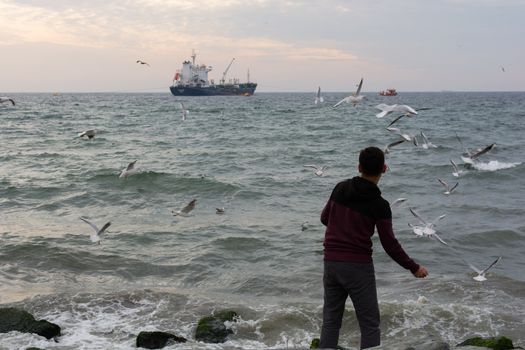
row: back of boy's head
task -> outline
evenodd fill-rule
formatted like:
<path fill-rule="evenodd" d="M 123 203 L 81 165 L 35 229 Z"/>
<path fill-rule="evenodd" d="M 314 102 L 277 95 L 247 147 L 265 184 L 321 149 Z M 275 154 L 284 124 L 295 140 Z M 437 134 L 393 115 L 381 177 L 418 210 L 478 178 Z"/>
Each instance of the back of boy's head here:
<path fill-rule="evenodd" d="M 383 173 L 385 161 L 384 154 L 382 150 L 376 147 L 367 147 L 360 152 L 359 159 L 360 170 L 364 175 L 373 176 L 377 176 Z"/>

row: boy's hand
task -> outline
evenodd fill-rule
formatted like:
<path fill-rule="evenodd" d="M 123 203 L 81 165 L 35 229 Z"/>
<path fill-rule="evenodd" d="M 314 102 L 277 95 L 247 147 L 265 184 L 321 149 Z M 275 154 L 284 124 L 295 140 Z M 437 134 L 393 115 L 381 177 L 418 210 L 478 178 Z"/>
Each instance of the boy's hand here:
<path fill-rule="evenodd" d="M 418 270 L 414 273 L 412 274 L 417 278 L 424 278 L 428 275 L 428 271 L 427 270 L 424 266 L 420 266 Z"/>

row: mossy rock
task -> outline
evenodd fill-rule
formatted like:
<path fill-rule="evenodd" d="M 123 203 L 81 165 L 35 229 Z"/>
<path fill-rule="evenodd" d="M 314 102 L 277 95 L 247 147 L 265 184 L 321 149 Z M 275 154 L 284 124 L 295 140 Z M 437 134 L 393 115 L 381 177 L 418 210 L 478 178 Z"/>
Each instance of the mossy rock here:
<path fill-rule="evenodd" d="M 228 321 L 232 322 L 237 315 L 236 311 L 221 311 L 211 316 L 207 316 L 199 320 L 195 334 L 195 338 L 197 341 L 201 341 L 209 343 L 222 343 L 226 341 L 228 335 L 233 333 L 231 330 L 226 328 L 224 322 Z"/>
<path fill-rule="evenodd" d="M 516 349 L 513 344 L 511 339 L 501 336 L 499 337 L 484 338 L 478 337 L 470 338 L 459 344 L 456 346 L 475 346 L 488 348 L 497 350 L 501 350 Z"/>
<path fill-rule="evenodd" d="M 59 326 L 44 320 L 35 320 L 34 316 L 23 310 L 15 308 L 0 308 L 0 333 L 5 333 L 13 331 L 17 331 L 27 333 L 34 333 L 49 339 L 53 338 L 60 335 L 61 330 Z"/>
<path fill-rule="evenodd" d="M 136 343 L 136 347 L 140 347 L 150 349 L 160 349 L 168 345 L 175 343 L 183 343 L 187 341 L 185 338 L 176 336 L 170 333 L 158 331 L 149 332 L 143 331 L 137 336 Z"/>

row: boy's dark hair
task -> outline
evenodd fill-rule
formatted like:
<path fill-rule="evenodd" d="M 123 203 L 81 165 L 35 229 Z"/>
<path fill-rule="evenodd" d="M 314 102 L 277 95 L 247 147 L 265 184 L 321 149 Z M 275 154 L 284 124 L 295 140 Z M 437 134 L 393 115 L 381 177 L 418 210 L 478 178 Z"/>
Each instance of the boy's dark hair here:
<path fill-rule="evenodd" d="M 369 147 L 364 149 L 360 152 L 359 159 L 359 163 L 361 167 L 361 172 L 365 175 L 371 176 L 375 176 L 380 175 L 383 171 L 384 165 L 385 163 L 384 154 L 382 150 L 376 147 Z"/>

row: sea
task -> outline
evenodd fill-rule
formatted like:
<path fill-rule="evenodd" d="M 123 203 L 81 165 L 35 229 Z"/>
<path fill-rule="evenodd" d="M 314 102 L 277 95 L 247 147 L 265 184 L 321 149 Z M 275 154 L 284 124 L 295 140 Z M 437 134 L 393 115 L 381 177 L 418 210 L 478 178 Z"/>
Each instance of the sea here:
<path fill-rule="evenodd" d="M 379 184 L 383 197 L 392 203 L 400 197 L 407 201 L 392 208 L 395 235 L 410 256 L 429 270 L 428 278 L 417 279 L 390 259 L 374 234 L 374 259 L 381 316 L 382 349 L 405 349 L 432 339 L 454 345 L 472 336 L 508 336 L 517 345 L 525 346 L 525 163 L 525 92 L 402 92 L 393 98 L 365 92 L 365 100 L 356 106 L 344 103 L 336 108 L 331 107 L 348 93 L 324 93 L 324 103 L 315 106 L 313 93 L 257 93 L 249 97 L 175 97 L 166 93 L 39 93 L 9 94 L 17 104 L 0 104 L 0 307 L 18 307 L 60 326 L 63 334 L 55 340 L 18 332 L 0 334 L 0 349 L 23 349 L 32 346 L 48 349 L 133 349 L 139 331 L 165 331 L 188 339 L 187 343 L 170 345 L 166 349 L 304 349 L 321 334 L 323 295 L 323 228 L 319 216 L 337 182 L 359 175 L 357 168 L 359 150 L 372 145 L 383 148 L 401 137 L 385 129 L 399 113 L 376 119 L 378 103 L 405 104 L 420 110 L 417 116 L 401 118 L 394 126 L 411 135 L 419 135 L 419 147 L 408 141 L 391 148 L 386 160 L 388 167 Z M 197 320 L 221 310 L 235 310 L 240 317 L 228 326 L 233 332 L 225 343 L 211 344 L 194 341 Z M 348 349 L 358 349 L 360 334 L 351 302 L 347 301 L 339 344 Z M 431 237 L 416 236 L 408 224 L 419 224 L 410 209 L 429 222 L 444 214 L 435 227 L 444 244 Z M 494 148 L 469 165 L 462 162 L 462 154 L 495 143 Z M 98 245 L 89 239 L 94 230 L 79 218 L 83 217 L 99 227 L 111 222 Z M 477 274 L 469 265 L 484 269 L 501 256 L 501 261 L 487 272 L 485 282 L 473 280 Z M 172 215 L 195 198 L 195 209 L 185 216 Z M 134 160 L 137 173 L 121 179 L 119 174 Z M 98 130 L 93 140 L 77 135 L 88 128 Z M 305 165 L 327 166 L 323 176 L 317 176 L 314 169 Z M 438 178 L 457 189 L 448 196 Z M 421 131 L 435 147 L 423 149 Z M 453 177 L 452 159 L 462 170 L 460 177 Z M 189 112 L 186 120 L 182 121 L 181 101 Z M 224 208 L 224 214 L 216 214 L 216 208 Z"/>

